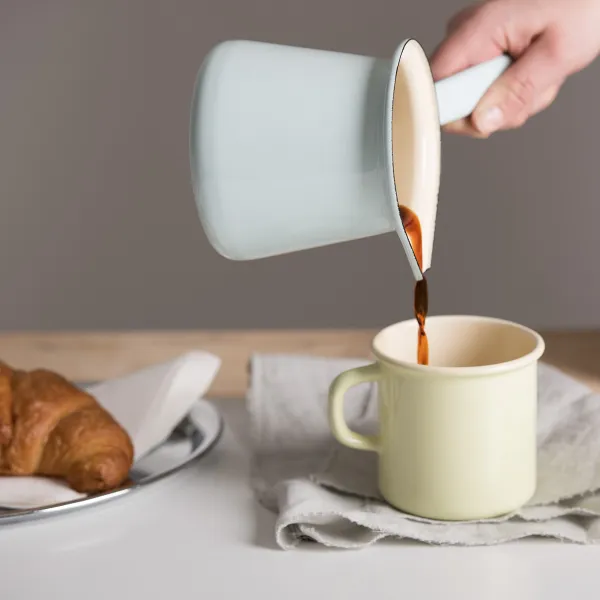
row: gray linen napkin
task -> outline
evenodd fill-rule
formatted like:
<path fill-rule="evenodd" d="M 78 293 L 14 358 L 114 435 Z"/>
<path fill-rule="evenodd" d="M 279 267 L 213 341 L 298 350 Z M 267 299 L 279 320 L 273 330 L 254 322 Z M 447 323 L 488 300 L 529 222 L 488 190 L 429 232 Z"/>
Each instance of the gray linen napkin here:
<path fill-rule="evenodd" d="M 342 370 L 365 364 L 364 360 L 333 359 L 279 355 L 254 355 L 251 366 L 251 383 L 247 401 L 253 436 L 252 484 L 260 502 L 277 514 L 275 537 L 283 549 L 291 549 L 306 539 L 336 548 L 361 548 L 387 537 L 412 539 L 434 544 L 475 545 L 495 544 L 532 536 L 543 536 L 576 543 L 594 543 L 600 541 L 600 493 L 594 494 L 600 487 L 600 395 L 551 367 L 541 364 L 539 370 L 538 449 L 538 482 L 536 494 L 529 504 L 511 515 L 474 522 L 449 523 L 420 518 L 395 510 L 382 501 L 376 485 L 376 454 L 342 447 L 331 435 L 327 419 L 327 394 L 330 383 Z M 374 432 L 377 418 L 376 384 L 363 384 L 347 393 L 346 416 L 350 425 L 359 432 Z"/>

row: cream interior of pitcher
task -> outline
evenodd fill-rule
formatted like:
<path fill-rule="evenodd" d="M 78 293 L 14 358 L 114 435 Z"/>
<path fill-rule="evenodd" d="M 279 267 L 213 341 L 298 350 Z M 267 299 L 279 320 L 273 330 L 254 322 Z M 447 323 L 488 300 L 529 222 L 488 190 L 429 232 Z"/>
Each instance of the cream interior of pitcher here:
<path fill-rule="evenodd" d="M 391 138 L 388 142 L 392 175 L 392 195 L 398 203 L 406 206 L 416 213 L 421 223 L 423 242 L 423 271 L 427 270 L 431 265 L 436 216 L 440 174 L 441 140 L 436 92 L 428 61 L 422 48 L 415 40 L 409 40 L 398 49 L 393 62 L 388 98 L 388 131 Z M 403 243 L 407 243 L 399 216 L 396 217 L 396 228 Z"/>

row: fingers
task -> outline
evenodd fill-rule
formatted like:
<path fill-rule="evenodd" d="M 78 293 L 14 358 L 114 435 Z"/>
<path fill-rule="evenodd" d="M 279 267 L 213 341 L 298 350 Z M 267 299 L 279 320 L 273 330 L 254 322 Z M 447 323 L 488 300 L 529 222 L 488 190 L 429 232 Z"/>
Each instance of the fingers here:
<path fill-rule="evenodd" d="M 486 4 L 477 4 L 464 10 L 454 17 L 448 25 L 448 36 L 434 52 L 430 60 L 433 77 L 436 81 L 450 76 L 467 68 L 498 56 L 505 50 L 496 40 L 496 32 L 498 27 L 496 11 Z"/>
<path fill-rule="evenodd" d="M 458 13 L 450 19 L 447 25 L 446 30 L 447 36 L 453 33 L 459 28 L 468 20 L 472 18 L 472 17 L 479 8 L 479 4 L 475 4 L 464 9 Z"/>
<path fill-rule="evenodd" d="M 559 83 L 559 84 L 551 86 L 542 94 L 537 97 L 534 103 L 532 110 L 529 115 L 530 117 L 541 112 L 547 108 L 553 103 L 557 96 L 561 86 L 562 82 Z"/>
<path fill-rule="evenodd" d="M 519 127 L 533 114 L 544 108 L 552 102 L 566 74 L 557 55 L 553 37 L 548 34 L 542 34 L 525 52 L 494 84 L 488 91 L 477 106 L 471 118 L 472 125 L 481 134 L 487 136 L 498 130 Z"/>
<path fill-rule="evenodd" d="M 434 79 L 443 79 L 467 68 L 493 58 L 503 52 L 511 54 L 517 60 L 490 89 L 481 101 L 471 117 L 448 125 L 443 129 L 448 132 L 480 138 L 484 138 L 501 129 L 509 129 L 522 125 L 528 118 L 551 104 L 566 74 L 557 46 L 557 37 L 548 28 L 548 19 L 533 5 L 517 5 L 509 0 L 502 0 L 494 2 L 484 2 L 470 7 L 455 16 L 448 25 L 449 35 L 431 57 L 431 66 Z"/>
<path fill-rule="evenodd" d="M 483 133 L 476 128 L 470 118 L 466 118 L 449 124 L 444 127 L 444 132 L 459 135 L 466 136 L 478 139 L 487 139 L 490 134 Z M 529 118 L 541 112 L 550 106 L 557 97 L 561 84 L 551 86 L 543 93 L 537 96 L 532 108 L 527 118 Z"/>
<path fill-rule="evenodd" d="M 484 139 L 490 136 L 483 134 L 476 129 L 469 118 L 465 118 L 448 124 L 443 128 L 444 132 L 457 135 L 468 136 L 473 138 Z"/>

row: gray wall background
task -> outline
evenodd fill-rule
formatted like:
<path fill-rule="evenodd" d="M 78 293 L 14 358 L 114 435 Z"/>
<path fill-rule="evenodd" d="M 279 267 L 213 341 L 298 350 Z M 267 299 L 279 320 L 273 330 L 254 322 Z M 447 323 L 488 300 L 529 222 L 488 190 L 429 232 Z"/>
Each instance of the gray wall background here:
<path fill-rule="evenodd" d="M 208 244 L 197 219 L 189 179 L 187 140 L 190 96 L 195 75 L 205 53 L 222 39 L 243 38 L 389 57 L 400 40 L 412 35 L 430 52 L 443 36 L 445 20 L 463 3 L 459 0 L 148 0 L 3 0 L 0 4 L 0 329 L 339 327 L 379 326 L 411 315 L 412 283 L 399 243 L 393 234 L 251 263 L 232 263 L 218 256 Z M 482 141 L 445 137 L 437 229 L 430 283 L 430 311 L 479 313 L 515 319 L 536 327 L 588 327 L 600 325 L 600 197 L 600 124 L 597 116 L 600 87 L 600 63 L 569 81 L 553 107 L 520 130 Z"/>

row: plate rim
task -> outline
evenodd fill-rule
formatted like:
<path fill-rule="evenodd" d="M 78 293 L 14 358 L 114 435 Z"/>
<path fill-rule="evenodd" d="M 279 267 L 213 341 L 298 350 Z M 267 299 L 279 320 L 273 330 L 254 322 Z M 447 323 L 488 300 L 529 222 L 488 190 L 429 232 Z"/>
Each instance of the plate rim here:
<path fill-rule="evenodd" d="M 221 439 L 225 426 L 222 414 L 210 401 L 204 398 L 199 398 L 194 403 L 182 421 L 182 423 L 190 423 L 194 428 L 195 432 L 206 435 L 202 429 L 201 424 L 192 420 L 191 413 L 198 405 L 212 412 L 217 421 L 217 428 L 208 439 L 207 444 L 202 444 L 187 457 L 171 467 L 155 474 L 150 475 L 137 482 L 133 482 L 126 487 L 116 489 L 74 500 L 38 507 L 18 509 L 12 509 L 8 507 L 0 507 L 5 513 L 0 513 L 0 527 L 21 522 L 32 521 L 77 511 L 110 501 L 139 491 L 152 484 L 163 480 L 175 474 L 211 452 Z M 155 449 L 144 456 L 148 456 L 162 446 L 164 442 Z"/>

